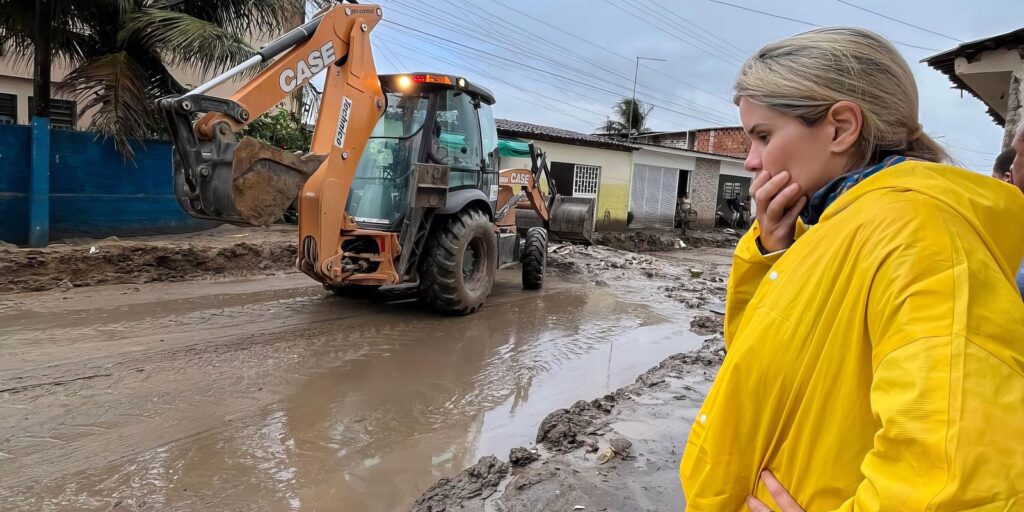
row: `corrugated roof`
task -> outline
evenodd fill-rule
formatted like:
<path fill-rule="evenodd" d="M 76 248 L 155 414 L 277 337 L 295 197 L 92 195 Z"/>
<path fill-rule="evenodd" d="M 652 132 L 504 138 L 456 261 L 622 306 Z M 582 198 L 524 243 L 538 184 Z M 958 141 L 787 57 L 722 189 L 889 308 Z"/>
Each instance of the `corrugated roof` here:
<path fill-rule="evenodd" d="M 545 141 L 572 144 L 621 151 L 636 151 L 637 146 L 601 137 L 581 133 L 569 130 L 504 119 L 495 119 L 499 135 L 513 136 Z"/>
<path fill-rule="evenodd" d="M 955 62 L 958 57 L 965 57 L 969 62 L 982 52 L 1000 49 L 1017 49 L 1024 52 L 1024 28 L 1014 31 L 961 44 L 954 48 L 926 58 L 921 61 L 944 74 L 959 89 L 968 91 L 971 95 L 984 102 L 955 72 Z M 1005 127 L 1005 118 L 989 106 L 988 113 L 997 124 Z"/>

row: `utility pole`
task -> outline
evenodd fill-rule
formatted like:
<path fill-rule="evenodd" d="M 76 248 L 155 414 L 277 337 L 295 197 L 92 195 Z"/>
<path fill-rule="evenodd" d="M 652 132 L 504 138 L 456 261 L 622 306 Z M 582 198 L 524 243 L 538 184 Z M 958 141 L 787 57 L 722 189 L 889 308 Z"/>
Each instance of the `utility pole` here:
<path fill-rule="evenodd" d="M 51 31 L 53 11 L 53 0 L 36 0 L 34 35 L 34 111 L 30 113 L 32 117 L 31 136 L 31 163 L 28 243 L 33 247 L 44 247 L 49 242 L 50 144 L 50 125 L 49 120 L 50 104 L 51 54 Z"/>
<path fill-rule="evenodd" d="M 632 125 L 632 113 L 633 108 L 636 103 L 636 92 L 639 64 L 640 60 L 644 60 L 659 61 L 663 62 L 667 61 L 666 59 L 654 58 L 637 56 L 635 69 L 633 90 L 627 118 L 627 141 L 631 139 L 633 130 Z"/>

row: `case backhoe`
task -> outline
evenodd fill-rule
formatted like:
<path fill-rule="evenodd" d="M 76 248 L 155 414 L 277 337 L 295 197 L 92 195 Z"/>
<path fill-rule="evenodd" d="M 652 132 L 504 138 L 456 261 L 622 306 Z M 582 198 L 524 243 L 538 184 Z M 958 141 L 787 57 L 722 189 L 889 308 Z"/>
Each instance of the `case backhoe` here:
<path fill-rule="evenodd" d="M 163 98 L 158 103 L 169 124 L 174 145 L 173 164 L 175 194 L 182 208 L 192 216 L 244 225 L 271 225 L 296 201 L 299 214 L 297 268 L 336 293 L 346 294 L 399 285 L 418 288 L 424 300 L 440 311 L 466 315 L 478 309 L 490 293 L 496 269 L 522 262 L 524 289 L 542 287 L 549 232 L 563 240 L 589 241 L 594 217 L 592 200 L 558 196 L 542 153 L 531 147 L 532 169 L 500 169 L 497 132 L 490 106 L 496 101 L 489 91 L 459 76 L 438 73 L 376 74 L 369 36 L 383 14 L 377 5 L 338 3 L 322 10 L 301 26 L 262 48 L 255 56 L 185 95 Z M 249 137 L 239 139 L 238 132 L 322 72 L 327 74 L 309 154 L 300 156 Z M 211 88 L 261 63 L 265 67 L 228 99 L 207 95 Z"/>

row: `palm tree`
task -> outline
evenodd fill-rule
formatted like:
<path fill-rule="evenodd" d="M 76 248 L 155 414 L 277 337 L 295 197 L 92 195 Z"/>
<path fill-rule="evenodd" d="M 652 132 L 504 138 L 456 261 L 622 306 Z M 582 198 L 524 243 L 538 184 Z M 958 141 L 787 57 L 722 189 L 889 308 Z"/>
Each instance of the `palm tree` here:
<path fill-rule="evenodd" d="M 155 100 L 165 95 L 182 93 L 187 90 L 171 73 L 170 68 L 205 74 L 223 70 L 253 55 L 255 51 L 247 42 L 247 37 L 279 32 L 303 14 L 305 0 L 53 0 L 54 8 L 51 37 L 53 59 L 67 64 L 72 69 L 58 88 L 78 101 L 80 112 L 93 111 L 93 118 L 88 128 L 114 140 L 117 150 L 128 159 L 134 156 L 129 140 L 150 137 L 165 132 L 163 121 L 155 106 Z M 0 0 L 0 57 L 8 53 L 18 62 L 27 66 L 33 55 L 35 0 Z"/>
<path fill-rule="evenodd" d="M 653 109 L 652 105 L 646 105 L 641 102 L 630 97 L 623 97 L 612 107 L 614 118 L 610 118 L 597 129 L 603 133 L 624 136 L 633 136 L 651 131 L 647 126 L 648 117 Z"/>

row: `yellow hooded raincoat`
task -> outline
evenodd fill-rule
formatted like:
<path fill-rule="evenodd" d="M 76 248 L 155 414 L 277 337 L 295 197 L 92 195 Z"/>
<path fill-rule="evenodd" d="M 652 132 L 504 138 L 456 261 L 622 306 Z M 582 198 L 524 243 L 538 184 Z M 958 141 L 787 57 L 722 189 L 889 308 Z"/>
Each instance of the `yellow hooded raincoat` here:
<path fill-rule="evenodd" d="M 928 510 L 1024 511 L 1024 306 L 1012 279 L 1024 256 L 1024 193 L 987 176 L 937 164 L 909 160 L 871 176 L 834 200 L 814 227 L 798 230 L 798 241 L 785 252 L 764 256 L 756 249 L 757 225 L 739 241 L 727 293 L 726 335 L 727 357 L 690 433 L 680 472 L 689 511 L 740 511 L 749 493 L 779 511 L 759 477 L 761 469 L 771 470 L 805 510 L 881 511 Z"/>

